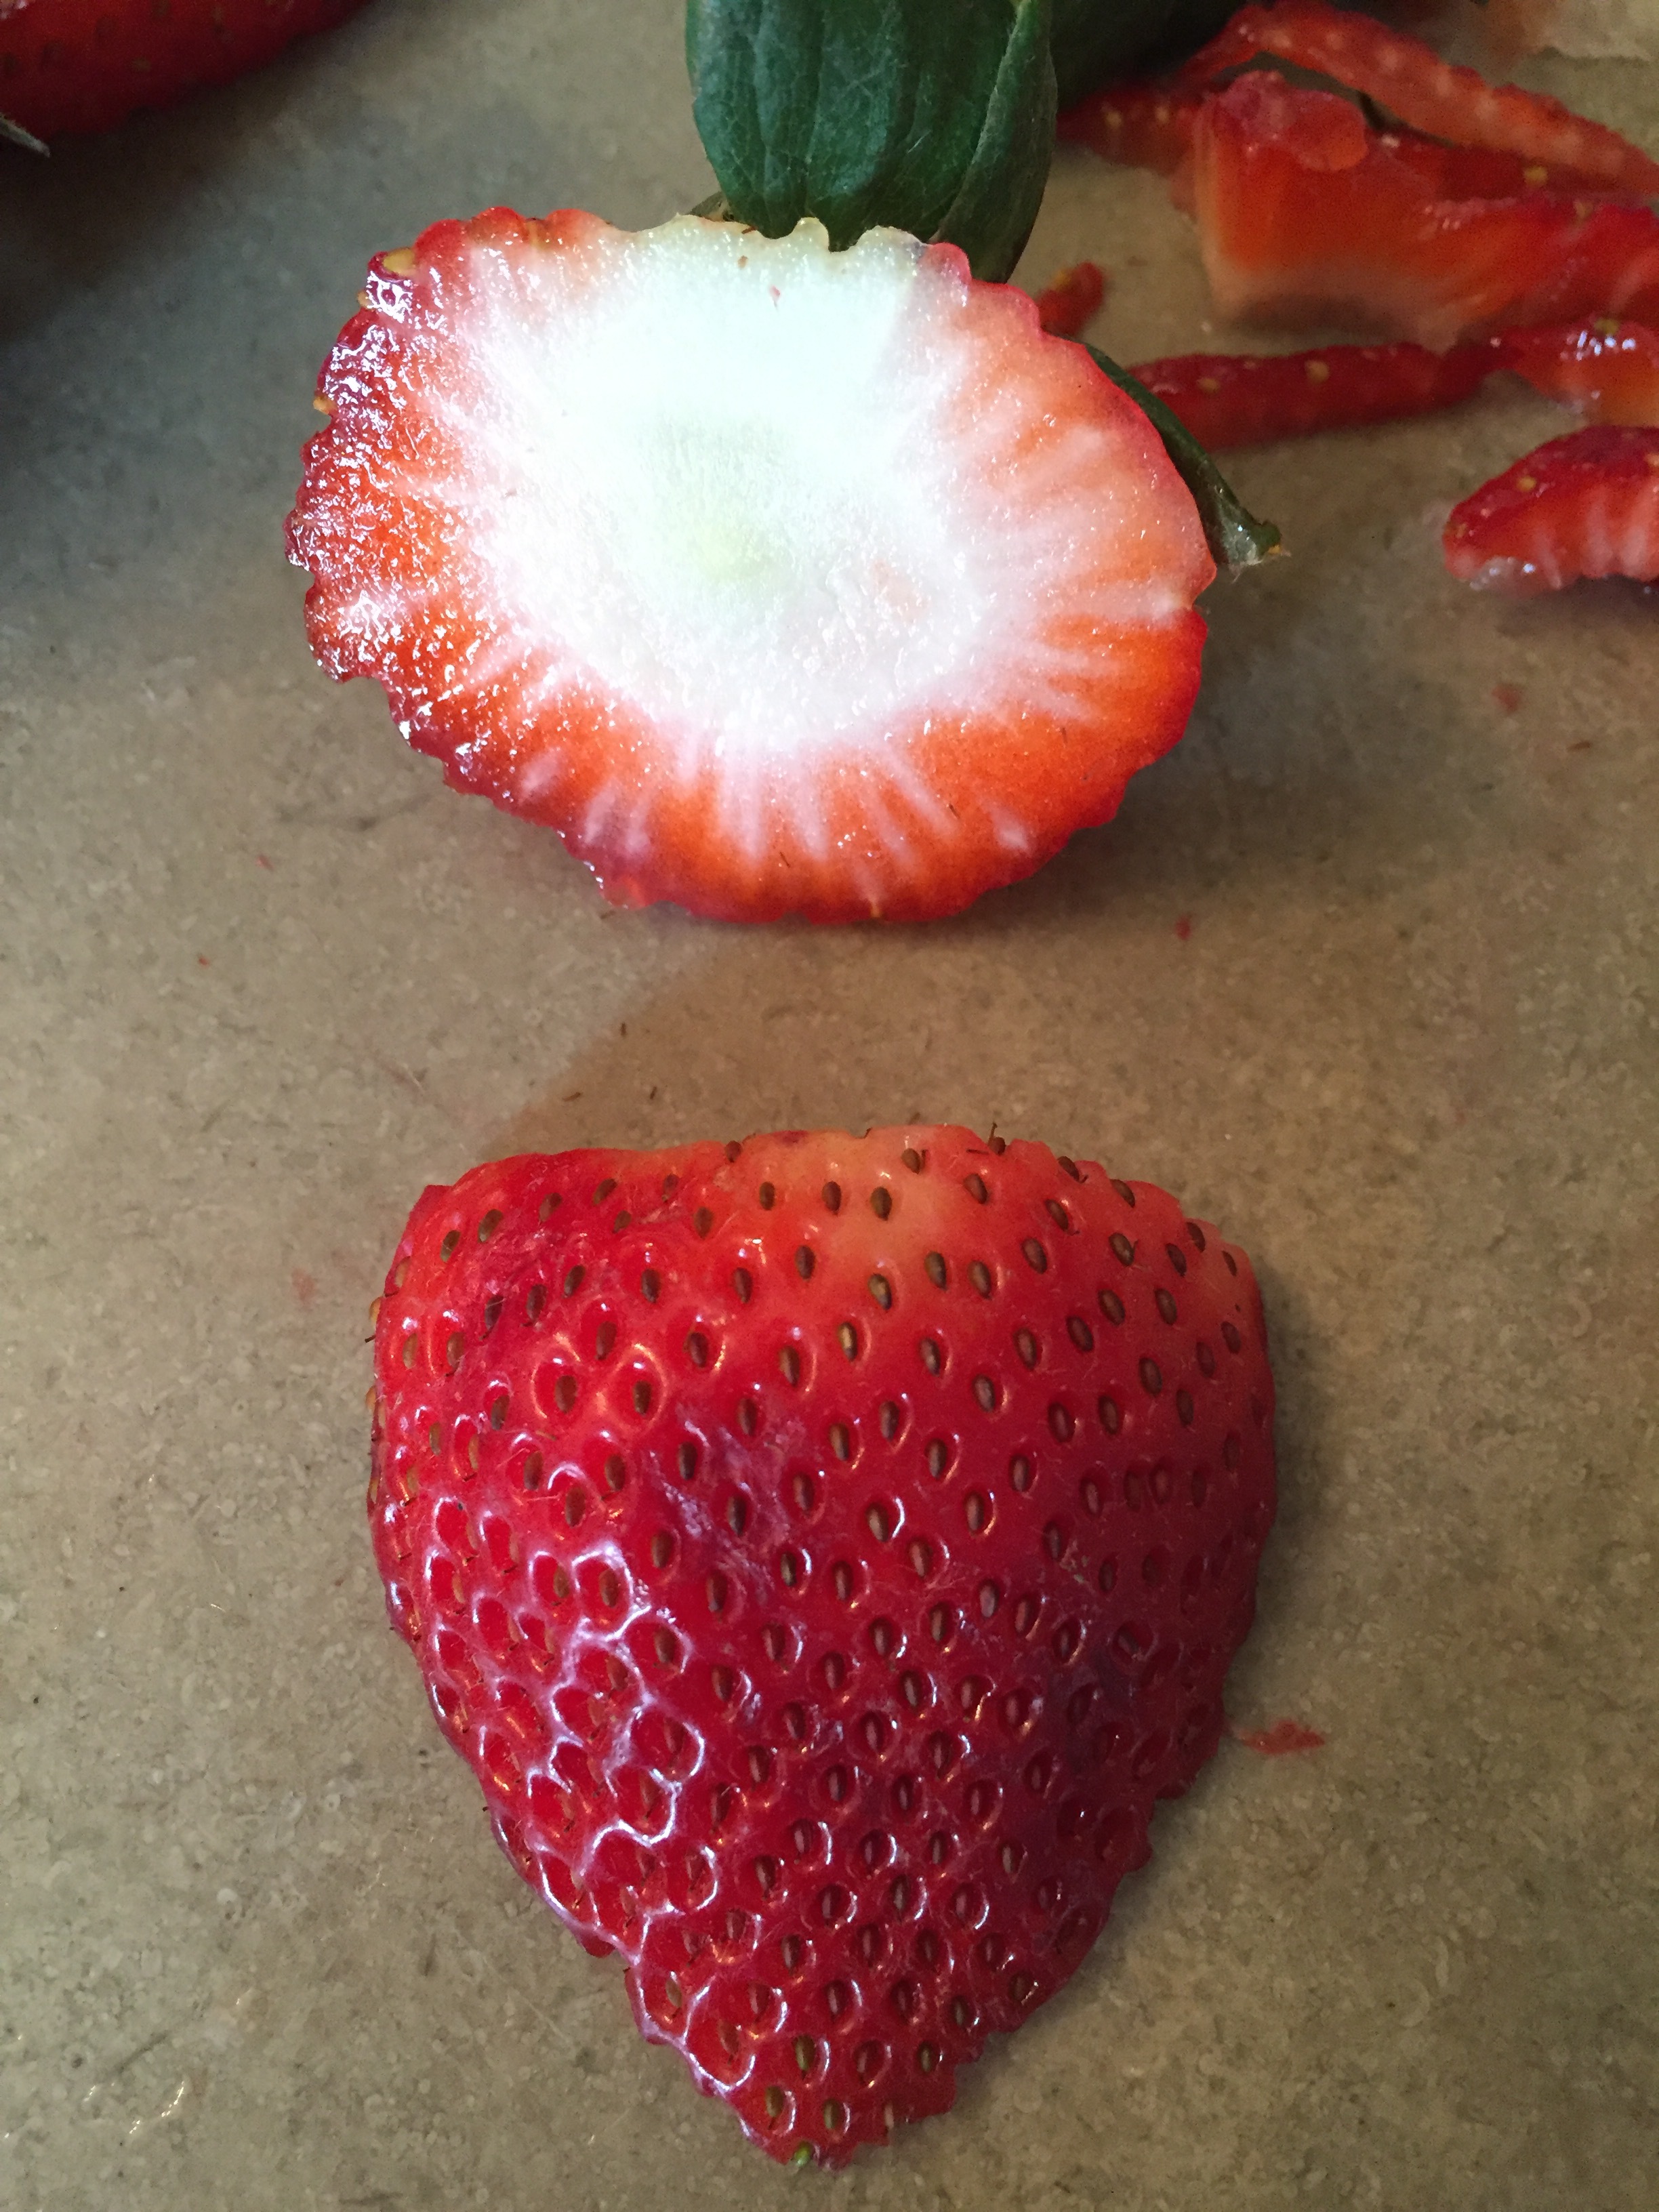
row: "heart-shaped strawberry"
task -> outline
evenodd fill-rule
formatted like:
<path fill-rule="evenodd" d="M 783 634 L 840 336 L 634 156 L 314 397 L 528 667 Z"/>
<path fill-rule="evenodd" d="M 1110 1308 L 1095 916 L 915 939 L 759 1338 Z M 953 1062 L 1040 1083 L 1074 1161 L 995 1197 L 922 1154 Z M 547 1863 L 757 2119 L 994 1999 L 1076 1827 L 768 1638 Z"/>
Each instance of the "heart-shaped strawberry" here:
<path fill-rule="evenodd" d="M 1252 1617 L 1256 1561 L 1273 1516 L 1273 1395 L 1259 1297 L 1247 1259 L 1162 1191 L 1019 1144 L 945 1127 L 770 1137 L 649 1153 L 590 1151 L 488 1164 L 421 1198 L 400 1244 L 378 1315 L 372 1521 L 392 1620 L 416 1652 L 441 1726 L 481 1778 L 497 1834 L 516 1866 L 592 1950 L 619 1949 L 642 2032 L 673 2045 L 770 2153 L 830 2162 L 952 2100 L 956 2069 L 1065 1982 L 1098 1932 L 1121 1875 L 1145 1860 L 1153 1801 L 1183 1790 L 1218 1741 L 1224 1673 Z"/>

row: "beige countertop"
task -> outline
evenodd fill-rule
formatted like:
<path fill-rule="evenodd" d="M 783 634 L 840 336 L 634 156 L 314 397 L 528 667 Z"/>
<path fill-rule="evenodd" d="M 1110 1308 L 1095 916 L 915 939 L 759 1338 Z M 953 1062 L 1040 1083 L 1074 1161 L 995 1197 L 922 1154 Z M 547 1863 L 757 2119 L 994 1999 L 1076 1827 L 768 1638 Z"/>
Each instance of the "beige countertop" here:
<path fill-rule="evenodd" d="M 1275 2212 L 1295 2204 L 1492 2212 L 1635 2212 L 1653 2203 L 1659 2125 L 1655 1600 L 1658 651 L 1655 594 L 1617 583 L 1521 606 L 1454 586 L 1435 543 L 1448 505 L 1565 421 L 1546 403 L 1496 388 L 1450 417 L 1241 456 L 1240 489 L 1282 523 L 1294 557 L 1212 594 L 1205 690 L 1186 741 L 1038 878 L 933 928 L 749 931 L 608 909 L 553 838 L 453 794 L 398 741 L 376 690 L 330 685 L 310 663 L 280 538 L 317 366 L 375 250 L 496 201 L 653 222 L 706 191 L 670 0 L 375 0 L 356 21 L 228 94 L 0 173 L 6 586 L 0 609 L 0 1097 L 4 1384 L 0 1419 L 0 2202 L 21 2212 L 836 2207 L 855 2212 Z M 496 1150 L 892 1121 L 915 1113 L 1032 1134 L 1173 1187 L 1260 1263 L 1280 1377 L 1282 1514 L 1229 1702 L 1243 1726 L 1296 1717 L 1327 1747 L 1277 1760 L 1224 1742 L 1068 1989 L 965 2076 L 957 2109 L 833 2178 L 775 2170 L 633 2026 L 616 1967 L 591 1961 L 516 1880 L 386 1621 L 363 1522 L 365 1310 L 414 1195 Z M 1117 274 L 1095 336 L 1126 359 L 1213 343 L 1192 235 L 1158 185 L 1063 155 L 1026 268 L 1093 253 Z M 1530 73 L 1659 149 L 1659 70 L 1607 63 Z"/>

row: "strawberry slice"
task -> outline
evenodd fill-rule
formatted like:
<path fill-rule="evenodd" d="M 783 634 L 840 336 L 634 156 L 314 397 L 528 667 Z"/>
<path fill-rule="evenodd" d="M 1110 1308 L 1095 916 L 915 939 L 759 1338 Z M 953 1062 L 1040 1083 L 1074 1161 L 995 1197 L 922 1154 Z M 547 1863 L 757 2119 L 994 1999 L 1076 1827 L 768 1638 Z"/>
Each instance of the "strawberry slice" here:
<path fill-rule="evenodd" d="M 1224 1674 L 1251 1621 L 1257 1560 L 1273 1516 L 1273 1395 L 1259 1297 L 1246 1256 L 1164 1193 L 1019 1144 L 936 1127 L 511 1159 L 426 1192 L 411 1215 L 377 1310 L 371 1521 L 392 1622 L 416 1653 L 440 1727 L 476 1772 L 511 1861 L 591 1950 L 618 1950 L 641 2032 L 671 2045 L 774 2156 L 842 2164 L 855 2147 L 953 2102 L 957 2069 L 1063 1984 L 1085 1956 L 1124 1874 L 1144 1863 L 1156 1800 L 1184 1791 L 1218 1743 Z"/>
<path fill-rule="evenodd" d="M 1593 422 L 1630 426 L 1659 426 L 1659 331 L 1645 325 L 1600 317 L 1586 323 L 1507 331 L 1496 343 L 1503 363 L 1545 395 L 1568 402 Z"/>
<path fill-rule="evenodd" d="M 1445 562 L 1451 574 L 1478 587 L 1522 598 L 1562 588 L 1582 578 L 1626 577 L 1646 582 L 1659 580 L 1659 430 L 1656 429 L 1597 426 L 1543 444 L 1455 507 L 1442 536 Z"/>
<path fill-rule="evenodd" d="M 1405 342 L 1377 346 L 1340 345 L 1279 356 L 1196 355 L 1164 358 L 1138 366 L 1131 373 L 1165 402 L 1204 446 L 1214 450 L 1394 420 L 1443 409 L 1470 396 L 1501 362 L 1491 344 L 1470 344 L 1441 355 Z"/>
<path fill-rule="evenodd" d="M 1578 201 L 1543 191 L 1511 200 L 1436 201 L 1348 102 L 1334 94 L 1292 88 L 1271 72 L 1252 72 L 1204 103 L 1194 129 L 1193 193 L 1205 264 L 1218 307 L 1228 315 L 1287 323 L 1345 319 L 1437 348 L 1504 326 L 1600 314 L 1659 313 L 1659 219 L 1649 209 L 1614 200 Z"/>
<path fill-rule="evenodd" d="M 1175 173 L 1189 153 L 1194 122 L 1205 94 L 1151 81 L 1133 81 L 1109 86 L 1064 112 L 1057 122 L 1057 137 L 1062 142 L 1085 144 L 1112 164 L 1146 168 L 1164 175 Z"/>
<path fill-rule="evenodd" d="M 1045 332 L 1065 337 L 1077 337 L 1103 305 L 1106 285 L 1105 274 L 1097 264 L 1085 260 L 1058 271 L 1048 287 L 1034 295 L 1040 325 Z"/>
<path fill-rule="evenodd" d="M 139 108 L 160 106 L 269 62 L 295 38 L 333 27 L 362 3 L 362 0 L 0 0 L 0 112 L 40 139 L 108 130 Z"/>
<path fill-rule="evenodd" d="M 1281 0 L 1277 6 L 1246 5 L 1180 72 L 1183 85 L 1199 87 L 1262 55 L 1271 55 L 1365 94 L 1407 125 L 1456 144 L 1503 152 L 1595 183 L 1605 190 L 1647 197 L 1659 191 L 1659 163 L 1612 130 L 1576 114 L 1555 99 L 1511 85 L 1493 87 L 1473 70 L 1448 64 L 1425 42 L 1362 15 L 1323 4 L 1323 0 Z"/>
<path fill-rule="evenodd" d="M 410 252 L 383 260 L 319 380 L 329 425 L 310 445 L 289 544 L 316 580 L 306 602 L 313 649 L 332 675 L 377 677 L 409 741 L 442 760 L 449 781 L 556 829 L 619 903 L 669 900 L 732 919 L 935 916 L 1031 872 L 1081 826 L 1110 817 L 1130 776 L 1176 742 L 1195 696 L 1204 626 L 1192 603 L 1214 574 L 1194 504 L 1145 417 L 1073 344 L 1043 336 L 1023 291 L 972 281 L 959 252 L 879 230 L 833 256 L 815 222 L 780 240 L 690 216 L 632 235 L 579 211 L 532 222 L 504 210 L 431 228 Z"/>

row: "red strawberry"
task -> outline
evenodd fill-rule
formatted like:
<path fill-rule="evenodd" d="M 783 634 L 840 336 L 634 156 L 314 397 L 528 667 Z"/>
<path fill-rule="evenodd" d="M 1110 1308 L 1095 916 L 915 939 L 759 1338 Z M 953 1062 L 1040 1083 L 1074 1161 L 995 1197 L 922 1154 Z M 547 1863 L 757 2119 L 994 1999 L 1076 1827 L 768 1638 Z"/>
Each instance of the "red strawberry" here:
<path fill-rule="evenodd" d="M 1279 356 L 1192 355 L 1158 360 L 1135 367 L 1131 373 L 1173 410 L 1202 444 L 1213 450 L 1398 419 L 1444 408 L 1469 396 L 1504 362 L 1489 343 L 1466 345 L 1440 355 L 1403 341 L 1379 346 L 1339 345 Z"/>
<path fill-rule="evenodd" d="M 378 677 L 410 743 L 443 760 L 449 781 L 556 828 L 619 902 L 669 899 L 728 919 L 933 916 L 1031 872 L 1082 825 L 1109 818 L 1131 775 L 1177 740 L 1195 696 L 1204 624 L 1191 604 L 1214 573 L 1194 505 L 1146 418 L 1074 345 L 1043 336 L 1024 293 L 973 281 L 959 252 L 879 230 L 833 256 L 815 222 L 781 240 L 689 216 L 631 235 L 579 211 L 532 223 L 503 211 L 431 228 L 410 252 L 383 259 L 319 380 L 329 427 L 312 441 L 289 543 L 316 580 L 307 602 L 313 649 L 333 675 Z"/>
<path fill-rule="evenodd" d="M 40 139 L 110 129 L 139 107 L 161 106 L 208 85 L 222 82 L 270 60 L 295 38 L 333 27 L 362 0 L 0 0 L 0 112 Z"/>
<path fill-rule="evenodd" d="M 641 2032 L 671 2044 L 774 2155 L 842 2163 L 856 2146 L 952 2102 L 956 2069 L 1062 1984 L 1091 1947 L 1123 1874 L 1144 1862 L 1155 1799 L 1183 1791 L 1218 1744 L 1224 1672 L 1251 1620 L 1257 1559 L 1273 1516 L 1273 1386 L 1249 1262 L 1164 1193 L 1017 1144 L 941 1127 L 513 1158 L 423 1194 L 399 1245 L 378 1314 L 371 1519 L 392 1620 L 416 1653 L 441 1727 L 481 1778 L 496 1834 L 517 1867 L 592 1950 L 618 1949 Z"/>
<path fill-rule="evenodd" d="M 1050 334 L 1069 337 L 1078 337 L 1103 305 L 1106 285 L 1105 274 L 1097 264 L 1085 260 L 1057 271 L 1048 286 L 1033 296 L 1042 329 Z"/>
<path fill-rule="evenodd" d="M 1596 426 L 1547 442 L 1455 507 L 1442 538 L 1446 566 L 1453 575 L 1480 587 L 1522 598 L 1563 587 L 1580 579 L 1623 576 L 1646 582 L 1659 580 L 1659 429 Z"/>
<path fill-rule="evenodd" d="M 1592 421 L 1631 426 L 1659 426 L 1659 331 L 1644 325 L 1600 317 L 1588 323 L 1510 331 L 1496 341 L 1503 363 L 1541 392 L 1571 403 Z"/>
<path fill-rule="evenodd" d="M 1204 103 L 1194 126 L 1193 185 L 1205 264 L 1218 304 L 1224 313 L 1292 322 L 1344 318 L 1437 348 L 1498 327 L 1593 313 L 1659 313 L 1659 216 L 1632 203 L 1577 201 L 1544 191 L 1511 200 L 1435 201 L 1348 102 L 1333 94 L 1293 88 L 1270 72 L 1253 72 Z"/>
<path fill-rule="evenodd" d="M 1135 81 L 1109 86 L 1060 116 L 1056 131 L 1060 141 L 1084 143 L 1113 164 L 1148 168 L 1159 173 L 1172 174 L 1189 154 L 1194 122 L 1204 95 L 1151 81 Z"/>
<path fill-rule="evenodd" d="M 1267 53 L 1364 93 L 1409 127 L 1458 145 L 1504 152 L 1596 183 L 1602 189 L 1644 196 L 1659 192 L 1659 164 L 1617 133 L 1571 112 L 1557 100 L 1511 85 L 1493 87 L 1473 70 L 1449 64 L 1425 42 L 1357 13 L 1325 5 L 1322 0 L 1279 0 L 1277 6 L 1246 5 L 1180 72 L 1182 83 L 1195 86 Z"/>

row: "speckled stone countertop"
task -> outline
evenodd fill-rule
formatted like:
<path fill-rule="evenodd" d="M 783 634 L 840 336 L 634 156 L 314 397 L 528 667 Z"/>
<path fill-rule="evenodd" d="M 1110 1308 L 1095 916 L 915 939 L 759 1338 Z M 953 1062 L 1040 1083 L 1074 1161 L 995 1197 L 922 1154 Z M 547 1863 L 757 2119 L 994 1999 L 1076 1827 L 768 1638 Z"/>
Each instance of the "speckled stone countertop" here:
<path fill-rule="evenodd" d="M 1346 2203 L 1435 2212 L 1645 2212 L 1659 2172 L 1655 1351 L 1659 635 L 1653 594 L 1616 584 L 1516 606 L 1452 585 L 1435 540 L 1449 503 L 1564 422 L 1546 403 L 1498 387 L 1447 418 L 1239 456 L 1240 489 L 1282 523 L 1294 557 L 1212 594 L 1205 692 L 1186 741 L 1038 878 L 934 928 L 744 931 L 607 908 L 554 839 L 453 794 L 397 741 L 377 690 L 331 686 L 310 663 L 280 538 L 317 366 L 375 250 L 497 201 L 653 222 L 706 191 L 671 0 L 377 0 L 342 31 L 222 95 L 0 173 L 5 434 L 0 1089 L 4 1384 L 0 1426 L 0 2202 L 28 2212 L 846 2208 L 846 2212 L 1257 2212 Z M 616 1967 L 590 1960 L 517 1881 L 386 1621 L 363 1523 L 365 1311 L 412 1197 L 495 1150 L 896 1120 L 915 1113 L 1023 1132 L 1169 1185 L 1249 1246 L 1262 1272 L 1280 1382 L 1283 1512 L 1229 1702 L 1242 1725 L 1299 1719 L 1326 1747 L 1273 1760 L 1229 1741 L 1190 1796 L 1158 1814 L 1154 1854 L 1069 1988 L 965 2076 L 957 2109 L 833 2178 L 775 2170 L 632 2025 Z M 1125 359 L 1214 343 L 1191 233 L 1158 183 L 1064 152 L 1026 264 L 1035 281 L 1085 252 L 1116 272 L 1096 336 Z M 1659 70 L 1552 64 L 1530 76 L 1659 148 Z"/>

